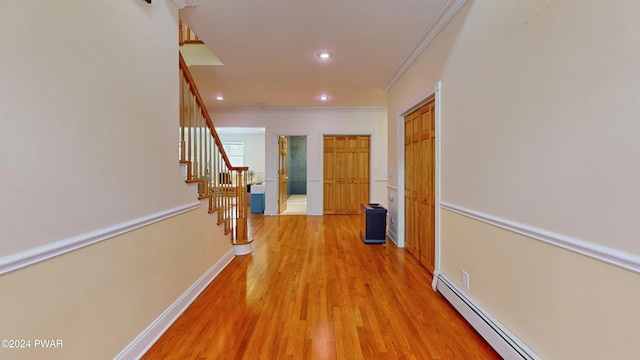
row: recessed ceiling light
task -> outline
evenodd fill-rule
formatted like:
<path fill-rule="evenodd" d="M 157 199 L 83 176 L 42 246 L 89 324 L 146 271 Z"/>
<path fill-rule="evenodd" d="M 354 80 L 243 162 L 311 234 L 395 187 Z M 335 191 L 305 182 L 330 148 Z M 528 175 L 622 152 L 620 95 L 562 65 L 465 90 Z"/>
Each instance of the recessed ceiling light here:
<path fill-rule="evenodd" d="M 318 55 L 319 57 L 320 58 L 324 60 L 329 59 L 331 56 L 332 55 L 326 52 L 323 52 Z"/>
<path fill-rule="evenodd" d="M 317 98 L 322 101 L 326 101 L 330 99 L 329 98 L 327 95 L 322 95 Z"/>
<path fill-rule="evenodd" d="M 216 100 L 220 101 L 224 100 L 223 96 L 218 96 L 217 95 Z"/>

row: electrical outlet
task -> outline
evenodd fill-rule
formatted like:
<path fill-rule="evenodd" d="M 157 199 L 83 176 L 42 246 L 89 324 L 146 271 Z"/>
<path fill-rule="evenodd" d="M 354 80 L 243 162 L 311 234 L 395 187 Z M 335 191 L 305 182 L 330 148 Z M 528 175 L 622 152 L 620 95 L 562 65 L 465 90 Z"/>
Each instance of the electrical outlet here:
<path fill-rule="evenodd" d="M 462 271 L 462 285 L 467 289 L 469 289 L 470 283 L 469 275 L 466 271 Z"/>

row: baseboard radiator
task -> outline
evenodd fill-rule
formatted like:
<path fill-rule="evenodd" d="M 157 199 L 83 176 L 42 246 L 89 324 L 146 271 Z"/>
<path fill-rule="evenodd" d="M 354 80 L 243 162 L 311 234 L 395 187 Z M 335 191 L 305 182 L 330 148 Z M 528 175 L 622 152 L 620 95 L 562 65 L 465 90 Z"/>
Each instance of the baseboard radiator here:
<path fill-rule="evenodd" d="M 507 360 L 516 359 L 528 359 L 534 360 L 542 359 L 529 348 L 512 333 L 472 300 L 453 282 L 444 273 L 437 276 L 436 290 L 440 292 L 454 307 L 476 330 L 496 351 L 500 356 Z"/>

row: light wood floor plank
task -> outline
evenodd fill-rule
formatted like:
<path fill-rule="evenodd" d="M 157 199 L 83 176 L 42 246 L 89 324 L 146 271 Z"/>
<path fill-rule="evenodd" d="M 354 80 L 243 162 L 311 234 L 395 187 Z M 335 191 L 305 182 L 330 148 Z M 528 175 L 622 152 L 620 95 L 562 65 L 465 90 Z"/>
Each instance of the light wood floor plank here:
<path fill-rule="evenodd" d="M 249 221 L 249 230 L 254 240 L 254 254 L 235 258 L 147 353 L 143 359 L 473 359 L 500 359 L 497 355 L 444 299 L 430 288 L 432 277 L 410 254 L 392 244 L 366 245 L 359 238 L 359 215 L 313 216 L 280 216 L 268 217 L 253 214 Z"/>

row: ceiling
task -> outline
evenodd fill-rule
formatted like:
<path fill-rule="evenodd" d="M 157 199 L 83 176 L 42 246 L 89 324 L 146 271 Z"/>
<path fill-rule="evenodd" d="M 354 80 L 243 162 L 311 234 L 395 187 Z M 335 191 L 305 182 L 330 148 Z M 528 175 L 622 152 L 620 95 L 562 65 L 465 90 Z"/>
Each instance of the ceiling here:
<path fill-rule="evenodd" d="M 208 110 L 266 108 L 344 108 L 385 107 L 387 103 L 387 91 L 454 13 L 464 4 L 465 0 L 329 0 L 318 1 L 296 0 L 198 0 L 197 6 L 185 8 L 179 12 L 181 18 L 208 46 L 224 65 L 191 66 L 190 69 Z M 322 52 L 328 52 L 333 56 L 328 60 L 322 60 L 317 56 Z M 328 101 L 318 100 L 321 95 L 328 95 Z M 224 96 L 224 101 L 216 100 L 216 96 Z"/>

